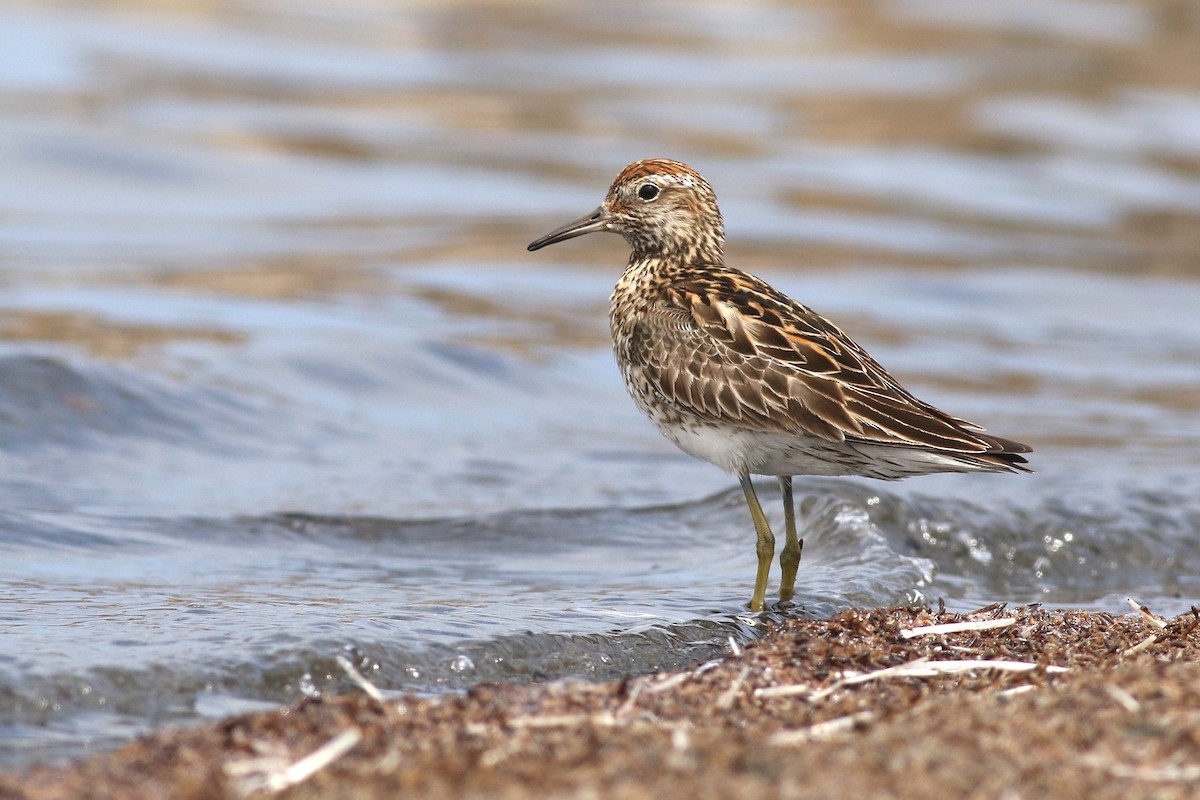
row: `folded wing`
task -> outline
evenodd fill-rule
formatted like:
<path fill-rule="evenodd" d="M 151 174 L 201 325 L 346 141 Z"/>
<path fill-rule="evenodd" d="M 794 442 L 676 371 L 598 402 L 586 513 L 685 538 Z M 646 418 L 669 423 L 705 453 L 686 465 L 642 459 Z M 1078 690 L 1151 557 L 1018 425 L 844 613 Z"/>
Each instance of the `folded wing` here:
<path fill-rule="evenodd" d="M 1003 468 L 1019 469 L 1028 446 L 987 434 L 978 426 L 952 416 L 914 397 L 852 340 L 829 321 L 753 277 L 740 272 L 713 269 L 701 279 L 674 284 L 648 319 L 639 360 L 644 375 L 664 398 L 702 418 L 764 430 L 785 430 L 835 441 L 861 442 L 958 454 Z"/>

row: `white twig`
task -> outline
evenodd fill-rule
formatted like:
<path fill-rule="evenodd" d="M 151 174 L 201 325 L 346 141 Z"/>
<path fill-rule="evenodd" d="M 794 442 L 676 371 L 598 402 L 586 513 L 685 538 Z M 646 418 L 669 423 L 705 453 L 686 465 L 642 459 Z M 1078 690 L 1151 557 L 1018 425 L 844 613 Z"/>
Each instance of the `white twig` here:
<path fill-rule="evenodd" d="M 310 754 L 289 765 L 280 758 L 258 758 L 229 763 L 224 766 L 224 771 L 234 782 L 236 791 L 244 796 L 263 790 L 276 793 L 305 781 L 344 755 L 362 740 L 362 732 L 358 727 L 352 727 L 343 731 Z"/>
<path fill-rule="evenodd" d="M 735 679 L 728 688 L 716 701 L 716 707 L 720 709 L 727 709 L 731 707 L 737 696 L 743 686 L 750 671 L 750 667 L 744 665 Z"/>
<path fill-rule="evenodd" d="M 671 728 L 677 726 L 679 722 L 640 717 L 622 718 L 611 712 L 547 715 L 534 715 L 509 718 L 505 723 L 508 727 L 518 731 L 539 729 L 580 727 L 590 725 L 598 727 L 623 729 L 640 727 Z"/>
<path fill-rule="evenodd" d="M 731 634 L 730 634 L 728 641 L 731 654 L 735 657 L 741 657 L 744 651 Z"/>
<path fill-rule="evenodd" d="M 615 712 L 614 716 L 620 717 L 626 714 L 632 709 L 643 690 L 644 680 L 639 679 L 634 681 L 633 686 L 629 693 L 628 697 L 622 705 Z"/>
<path fill-rule="evenodd" d="M 1122 652 L 1122 656 L 1127 656 L 1136 654 L 1146 649 L 1155 644 L 1159 641 L 1159 634 L 1153 634 L 1138 644 L 1130 647 Z"/>
<path fill-rule="evenodd" d="M 1189 783 L 1200 781 L 1200 764 L 1167 764 L 1159 767 L 1149 766 L 1137 766 L 1111 762 L 1093 755 L 1080 760 L 1088 766 L 1105 771 L 1116 777 L 1138 780 Z"/>
<path fill-rule="evenodd" d="M 1166 628 L 1166 623 L 1161 620 L 1150 612 L 1146 607 L 1136 602 L 1133 598 L 1127 597 L 1126 602 L 1138 615 L 1148 622 L 1161 630 Z"/>
<path fill-rule="evenodd" d="M 812 686 L 809 684 L 790 684 L 777 686 L 759 688 L 754 691 L 754 696 L 767 698 L 782 697 L 807 694 L 812 693 Z"/>
<path fill-rule="evenodd" d="M 617 722 L 616 716 L 610 713 L 586 714 L 570 714 L 531 716 L 510 718 L 507 722 L 508 726 L 519 729 L 531 729 L 561 727 L 575 727 L 590 724 L 606 727 L 616 726 Z"/>
<path fill-rule="evenodd" d="M 814 691 L 809 684 L 793 684 L 755 689 L 754 696 L 767 698 L 809 695 L 808 700 L 815 701 L 821 699 L 846 686 L 876 680 L 897 677 L 932 677 L 974 670 L 991 669 L 1014 671 L 1029 671 L 1038 668 L 1036 663 L 1014 661 L 969 659 L 931 661 L 924 657 L 913 661 L 868 673 L 851 674 L 840 679 L 826 688 Z M 1068 671 L 1064 667 L 1047 666 L 1047 672 L 1056 673 Z M 1006 691 L 1016 693 L 1015 689 Z"/>
<path fill-rule="evenodd" d="M 366 694 L 372 699 L 380 703 L 384 702 L 384 697 L 381 691 L 361 674 L 355 666 L 344 656 L 340 654 L 336 656 L 336 661 L 340 667 L 344 670 L 353 683 L 354 683 Z"/>
<path fill-rule="evenodd" d="M 1137 713 L 1141 708 L 1140 703 L 1127 691 L 1121 687 L 1115 684 L 1108 684 L 1105 688 L 1106 693 L 1129 713 Z"/>
<path fill-rule="evenodd" d="M 852 730 L 856 724 L 874 719 L 877 713 L 870 711 L 862 711 L 813 725 L 802 729 L 779 731 L 768 738 L 769 745 L 786 746 L 801 744 L 814 740 L 821 739 Z"/>
<path fill-rule="evenodd" d="M 910 629 L 902 629 L 899 634 L 907 640 L 918 636 L 953 633 L 965 631 L 980 631 L 1010 626 L 1018 621 L 1014 618 L 1001 618 L 1001 619 L 948 623 L 918 627 Z"/>
<path fill-rule="evenodd" d="M 1036 690 L 1038 687 L 1032 684 L 1027 684 L 1000 691 L 996 693 L 996 696 L 1005 699 Z"/>
<path fill-rule="evenodd" d="M 881 679 L 897 677 L 932 677 L 976 670 L 989 669 L 1020 672 L 1035 670 L 1039 665 L 1035 663 L 1018 661 L 973 659 L 961 660 L 933 661 L 922 658 L 907 663 L 869 673 L 846 677 L 823 689 L 812 694 L 809 699 L 814 701 L 822 698 L 846 686 Z M 1065 672 L 1067 668 L 1055 666 L 1046 666 L 1046 672 Z"/>
<path fill-rule="evenodd" d="M 1160 630 L 1167 628 L 1166 623 L 1154 615 L 1144 606 L 1136 602 L 1133 598 L 1127 597 L 1125 602 L 1144 620 Z M 1123 651 L 1122 655 L 1126 656 L 1136 654 L 1160 641 L 1158 634 L 1154 634 L 1142 642 Z"/>
<path fill-rule="evenodd" d="M 685 682 L 691 675 L 688 673 L 676 673 L 658 681 L 653 685 L 648 687 L 645 691 L 650 694 L 666 691 L 675 687 Z"/>

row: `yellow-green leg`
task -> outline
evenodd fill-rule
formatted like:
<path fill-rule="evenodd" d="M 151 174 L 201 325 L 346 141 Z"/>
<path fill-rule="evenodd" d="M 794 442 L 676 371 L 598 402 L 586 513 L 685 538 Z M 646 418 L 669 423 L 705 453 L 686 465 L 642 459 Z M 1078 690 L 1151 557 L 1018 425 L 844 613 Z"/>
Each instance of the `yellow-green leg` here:
<path fill-rule="evenodd" d="M 782 489 L 785 517 L 785 544 L 780 554 L 781 575 L 780 594 L 780 602 L 790 601 L 794 594 L 794 587 L 799 564 L 801 560 L 803 540 L 798 538 L 796 525 L 791 476 L 780 476 L 779 481 Z"/>
<path fill-rule="evenodd" d="M 750 604 L 750 610 L 755 612 L 764 610 L 767 583 L 775 546 L 775 538 L 760 504 L 748 474 L 741 474 L 739 478 L 753 521 L 757 538 L 756 551 L 758 559 L 758 565 L 754 590 Z"/>

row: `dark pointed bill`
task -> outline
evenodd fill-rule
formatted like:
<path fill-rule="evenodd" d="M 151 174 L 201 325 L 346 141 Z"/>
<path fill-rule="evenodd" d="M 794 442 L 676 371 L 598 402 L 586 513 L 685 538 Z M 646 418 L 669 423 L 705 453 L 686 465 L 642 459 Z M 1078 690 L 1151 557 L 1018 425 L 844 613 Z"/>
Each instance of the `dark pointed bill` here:
<path fill-rule="evenodd" d="M 527 248 L 530 251 L 535 251 L 545 246 L 587 234 L 593 232 L 606 230 L 609 218 L 602 205 L 589 215 L 569 223 L 551 232 L 529 244 Z"/>

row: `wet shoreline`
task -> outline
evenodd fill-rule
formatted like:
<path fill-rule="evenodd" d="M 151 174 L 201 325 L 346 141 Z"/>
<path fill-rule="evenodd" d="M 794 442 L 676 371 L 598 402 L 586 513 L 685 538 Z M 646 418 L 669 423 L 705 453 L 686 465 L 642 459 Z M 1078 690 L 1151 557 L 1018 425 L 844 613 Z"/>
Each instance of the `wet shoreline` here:
<path fill-rule="evenodd" d="M 492 683 L 443 697 L 370 697 L 378 690 L 362 681 L 363 693 L 305 701 L 273 712 L 243 715 L 200 727 L 154 733 L 118 750 L 58 767 L 38 767 L 0 777 L 0 796 L 30 800 L 89 796 L 130 798 L 338 797 L 701 797 L 933 796 L 1148 797 L 1184 797 L 1200 782 L 1195 709 L 1200 703 L 1200 612 L 1164 620 L 1144 611 L 1125 616 L 997 605 L 966 615 L 909 609 L 851 610 L 822 621 L 787 620 L 750 645 L 689 669 L 602 682 L 564 681 L 522 686 Z"/>

